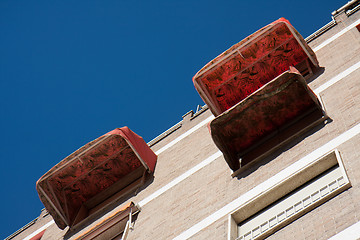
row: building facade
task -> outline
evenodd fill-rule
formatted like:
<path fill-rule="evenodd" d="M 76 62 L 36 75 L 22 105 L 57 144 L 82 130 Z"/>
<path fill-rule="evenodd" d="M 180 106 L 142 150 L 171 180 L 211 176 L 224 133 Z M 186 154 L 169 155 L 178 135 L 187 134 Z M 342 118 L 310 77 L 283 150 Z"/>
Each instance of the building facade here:
<path fill-rule="evenodd" d="M 250 164 L 243 165 L 240 161 L 240 167 L 231 167 L 209 133 L 208 124 L 216 119 L 207 106 L 199 107 L 195 114 L 192 110 L 183 116 L 183 120 L 147 144 L 157 156 L 156 169 L 142 176 L 140 183 L 127 189 L 123 188 L 110 200 L 96 209 L 93 214 L 88 214 L 70 227 L 59 228 L 47 210 L 43 209 L 39 217 L 6 239 L 11 240 L 24 239 L 28 240 L 49 239 L 128 239 L 202 239 L 292 239 L 360 239 L 360 152 L 358 147 L 360 140 L 360 1 L 351 1 L 332 13 L 333 20 L 305 40 L 315 54 L 320 66 L 309 67 L 311 74 L 305 78 L 308 86 L 316 97 L 323 114 L 315 124 L 297 127 L 305 129 L 292 132 L 293 125 L 282 131 L 285 136 L 292 135 L 284 141 L 277 139 L 278 131 L 271 140 L 271 149 L 260 156 L 254 157 Z M 269 145 L 260 145 L 260 149 Z M 305 121 L 302 117 L 299 122 Z"/>

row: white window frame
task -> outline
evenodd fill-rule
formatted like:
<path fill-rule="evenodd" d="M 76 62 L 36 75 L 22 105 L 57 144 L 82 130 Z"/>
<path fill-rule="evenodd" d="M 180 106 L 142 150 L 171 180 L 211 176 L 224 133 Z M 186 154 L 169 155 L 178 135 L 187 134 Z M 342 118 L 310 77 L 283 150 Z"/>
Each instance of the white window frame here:
<path fill-rule="evenodd" d="M 273 233 L 301 216 L 305 214 L 334 196 L 349 188 L 351 185 L 345 170 L 339 151 L 336 149 L 319 158 L 311 164 L 303 167 L 277 184 L 266 190 L 232 212 L 229 216 L 229 227 L 228 240 L 234 240 L 238 238 L 238 224 L 249 218 L 266 207 L 270 205 L 302 185 L 331 168 L 337 165 L 339 168 L 343 177 L 341 186 L 332 191 L 319 201 L 316 201 L 310 205 L 283 221 L 275 225 L 266 231 L 258 235 L 254 239 L 263 238 Z"/>

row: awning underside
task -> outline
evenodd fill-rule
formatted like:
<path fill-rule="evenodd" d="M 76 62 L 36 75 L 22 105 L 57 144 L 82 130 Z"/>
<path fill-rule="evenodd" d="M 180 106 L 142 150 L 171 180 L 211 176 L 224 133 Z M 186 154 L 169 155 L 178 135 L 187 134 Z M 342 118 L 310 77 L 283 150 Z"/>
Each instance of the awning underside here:
<path fill-rule="evenodd" d="M 138 207 L 132 202 L 129 202 L 123 206 L 119 209 L 113 214 L 105 217 L 99 222 L 95 225 L 88 229 L 84 232 L 74 238 L 74 240 L 93 239 L 98 239 L 99 236 L 105 236 L 110 239 L 113 239 L 113 237 L 117 236 L 125 229 L 126 223 L 129 219 L 129 214 L 133 215 L 139 211 Z"/>
<path fill-rule="evenodd" d="M 280 132 L 286 126 L 291 128 L 291 124 L 310 114 L 316 113 L 315 120 L 324 115 L 319 102 L 314 94 L 307 86 L 306 82 L 300 74 L 288 72 L 286 72 L 265 85 L 236 105 L 213 120 L 210 124 L 212 138 L 218 147 L 223 153 L 227 162 L 231 169 L 235 171 L 253 159 L 243 159 L 240 164 L 239 160 L 245 156 L 253 147 L 258 145 L 266 140 L 271 136 Z"/>
<path fill-rule="evenodd" d="M 75 222 L 80 210 L 84 211 L 84 208 L 92 208 L 131 183 L 142 176 L 146 170 L 152 171 L 156 160 L 156 155 L 149 149 L 152 154 L 146 156 L 147 160 L 139 159 L 142 154 L 135 149 L 134 145 L 144 145 L 148 148 L 145 142 L 136 143 L 132 144 L 128 138 L 119 134 L 107 134 L 89 143 L 56 165 L 38 181 L 37 186 L 40 198 L 60 228 L 64 229 L 66 225 L 72 226 Z M 150 169 L 147 163 L 152 167 Z M 124 130 L 130 131 L 128 128 Z"/>
<path fill-rule="evenodd" d="M 195 75 L 194 79 L 194 84 L 198 92 L 215 116 L 220 114 L 233 106 L 268 82 L 289 69 L 289 66 L 296 66 L 302 63 L 310 57 L 312 63 L 317 65 L 317 61 L 315 55 L 305 42 L 301 36 L 285 19 L 280 19 L 257 32 L 230 48 L 233 51 L 227 51 L 206 66 Z"/>

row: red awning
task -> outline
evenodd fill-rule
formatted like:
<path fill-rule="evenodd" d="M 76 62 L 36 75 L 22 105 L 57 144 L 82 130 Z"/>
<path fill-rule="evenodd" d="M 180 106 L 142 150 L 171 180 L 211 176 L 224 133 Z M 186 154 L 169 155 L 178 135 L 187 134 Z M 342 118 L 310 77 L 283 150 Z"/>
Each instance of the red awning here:
<path fill-rule="evenodd" d="M 306 130 L 312 125 L 318 122 L 324 115 L 319 102 L 316 96 L 308 87 L 303 77 L 299 73 L 287 71 L 266 84 L 236 105 L 214 119 L 210 124 L 210 129 L 213 140 L 218 147 L 223 153 L 226 160 L 231 169 L 235 171 L 258 157 L 263 155 L 291 138 L 294 134 L 298 134 Z"/>
<path fill-rule="evenodd" d="M 203 67 L 193 78 L 194 85 L 199 94 L 215 116 L 220 114 L 233 106 L 268 82 L 289 69 L 289 66 L 302 67 L 308 59 L 314 66 L 318 66 L 318 62 L 314 53 L 301 36 L 286 19 L 282 18 L 274 22 L 259 30 L 233 46 Z"/>
<path fill-rule="evenodd" d="M 79 221 L 79 215 L 86 216 L 91 209 L 116 193 L 142 177 L 145 172 L 153 172 L 156 163 L 157 157 L 141 137 L 136 134 L 126 127 L 122 127 L 114 130 L 98 138 L 79 149 L 63 160 L 52 168 L 38 180 L 36 186 L 39 196 L 45 207 L 52 216 L 59 227 L 63 229 L 67 226 L 71 226 L 75 224 Z"/>

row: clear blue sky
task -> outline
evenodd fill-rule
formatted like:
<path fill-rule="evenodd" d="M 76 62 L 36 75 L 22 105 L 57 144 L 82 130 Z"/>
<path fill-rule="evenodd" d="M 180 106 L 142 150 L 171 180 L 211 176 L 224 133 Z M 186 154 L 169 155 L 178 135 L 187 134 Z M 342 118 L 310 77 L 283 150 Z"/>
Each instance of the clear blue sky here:
<path fill-rule="evenodd" d="M 169 0 L 133 1 L 30 1 L 0 0 L 0 105 L 1 109 L 0 128 L 1 133 L 0 152 L 1 209 L 0 238 L 5 238 L 38 216 L 43 206 L 38 197 L 35 188 L 36 181 L 53 166 L 81 146 L 116 127 L 128 126 L 148 142 L 181 120 L 181 116 L 202 102 L 192 83 L 192 76 L 209 61 L 231 46 L 265 25 L 281 17 L 286 17 L 305 38 L 331 20 L 331 12 L 344 5 L 346 1 L 321 0 L 285 1 L 239 1 L 199 1 L 193 0 L 173 1 Z"/>

